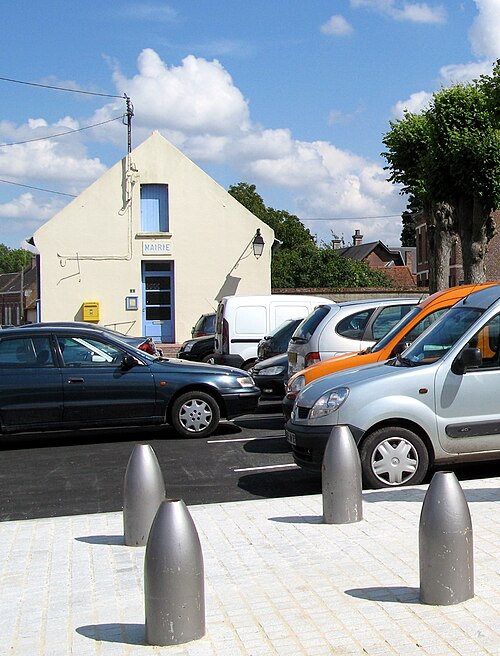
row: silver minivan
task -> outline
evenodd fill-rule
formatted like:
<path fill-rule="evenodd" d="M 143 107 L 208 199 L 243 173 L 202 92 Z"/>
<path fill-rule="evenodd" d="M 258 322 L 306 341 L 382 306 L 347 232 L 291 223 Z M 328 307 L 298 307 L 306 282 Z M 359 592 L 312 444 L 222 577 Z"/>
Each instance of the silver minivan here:
<path fill-rule="evenodd" d="M 457 303 L 442 317 L 433 324 L 399 356 L 385 362 L 342 371 L 313 381 L 300 392 L 295 401 L 290 420 L 286 425 L 287 438 L 292 447 L 295 463 L 308 469 L 320 470 L 325 447 L 333 426 L 340 425 L 348 426 L 358 446 L 365 483 L 374 488 L 421 483 L 433 464 L 500 459 L 500 284 L 470 294 Z"/>
<path fill-rule="evenodd" d="M 321 360 L 346 352 L 357 352 L 371 346 L 380 339 L 419 302 L 422 298 L 387 298 L 344 302 L 333 305 L 321 305 L 312 311 L 297 328 L 293 334 L 288 347 L 288 372 L 289 376 Z"/>

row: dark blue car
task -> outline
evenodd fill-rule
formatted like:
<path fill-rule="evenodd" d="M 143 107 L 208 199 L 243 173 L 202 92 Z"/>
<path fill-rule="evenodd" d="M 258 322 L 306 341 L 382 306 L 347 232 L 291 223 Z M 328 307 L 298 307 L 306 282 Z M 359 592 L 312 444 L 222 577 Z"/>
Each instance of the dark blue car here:
<path fill-rule="evenodd" d="M 128 425 L 170 424 L 184 437 L 206 437 L 217 428 L 221 417 L 229 419 L 256 409 L 260 392 L 247 372 L 235 368 L 161 358 L 147 354 L 96 328 L 52 326 L 39 324 L 35 327 L 14 328 L 0 332 L 0 428 L 2 433 Z"/>

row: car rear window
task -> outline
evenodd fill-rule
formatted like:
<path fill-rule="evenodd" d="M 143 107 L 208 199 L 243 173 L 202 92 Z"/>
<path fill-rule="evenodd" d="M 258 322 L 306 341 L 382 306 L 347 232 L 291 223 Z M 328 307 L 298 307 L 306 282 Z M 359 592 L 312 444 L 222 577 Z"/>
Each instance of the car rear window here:
<path fill-rule="evenodd" d="M 299 325 L 293 335 L 291 341 L 297 340 L 298 341 L 309 341 L 314 332 L 323 319 L 327 316 L 331 310 L 338 311 L 338 306 L 322 305 L 314 309 Z"/>

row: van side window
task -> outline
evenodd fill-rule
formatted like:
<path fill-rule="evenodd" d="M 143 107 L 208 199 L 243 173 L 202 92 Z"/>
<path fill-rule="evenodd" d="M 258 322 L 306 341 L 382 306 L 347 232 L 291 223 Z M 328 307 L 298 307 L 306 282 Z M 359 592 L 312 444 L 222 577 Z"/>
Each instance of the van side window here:
<path fill-rule="evenodd" d="M 491 368 L 500 366 L 500 350 L 499 346 L 500 334 L 500 315 L 495 315 L 488 323 L 483 326 L 469 342 L 469 346 L 479 348 L 482 356 L 482 363 L 479 368 Z"/>
<path fill-rule="evenodd" d="M 361 339 L 363 335 L 365 327 L 374 310 L 375 309 L 371 309 L 357 312 L 342 320 L 337 326 L 336 332 L 342 336 L 353 339 Z"/>

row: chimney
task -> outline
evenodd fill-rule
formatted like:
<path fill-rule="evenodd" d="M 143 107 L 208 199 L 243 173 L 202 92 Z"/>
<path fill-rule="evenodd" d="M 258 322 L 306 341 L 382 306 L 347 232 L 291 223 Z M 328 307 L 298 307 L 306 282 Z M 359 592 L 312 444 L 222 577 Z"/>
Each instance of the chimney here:
<path fill-rule="evenodd" d="M 356 234 L 352 235 L 352 240 L 353 246 L 357 246 L 361 245 L 363 237 L 364 236 L 360 234 L 360 230 L 359 229 L 355 229 L 355 233 Z"/>
<path fill-rule="evenodd" d="M 342 240 L 339 238 L 335 238 L 332 240 L 333 248 L 334 249 L 336 250 L 341 248 Z"/>

